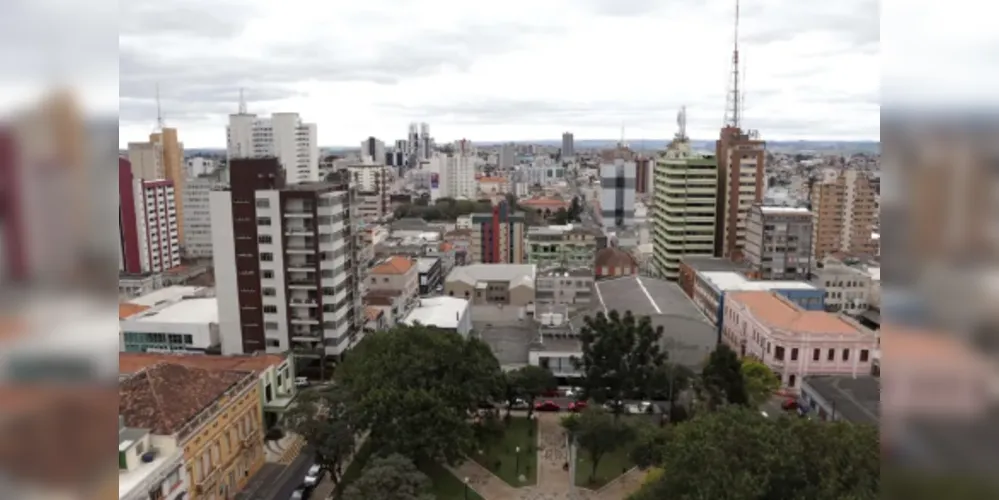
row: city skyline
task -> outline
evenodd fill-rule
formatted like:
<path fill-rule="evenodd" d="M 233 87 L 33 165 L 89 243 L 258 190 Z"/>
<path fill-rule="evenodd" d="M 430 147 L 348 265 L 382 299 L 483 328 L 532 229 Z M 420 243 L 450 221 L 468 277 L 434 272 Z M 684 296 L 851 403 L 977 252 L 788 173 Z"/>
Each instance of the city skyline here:
<path fill-rule="evenodd" d="M 159 83 L 165 122 L 181 130 L 185 146 L 194 148 L 222 146 L 227 115 L 237 110 L 239 88 L 244 86 L 250 113 L 297 112 L 318 126 L 320 144 L 353 144 L 369 135 L 389 141 L 404 137 L 409 122 L 431 122 L 439 139 L 465 137 L 479 141 L 551 137 L 568 130 L 578 137 L 618 137 L 623 124 L 628 137 L 671 137 L 677 111 L 686 104 L 691 137 L 714 137 L 722 123 L 733 36 L 734 0 L 714 0 L 701 4 L 657 5 L 651 2 L 553 2 L 484 8 L 438 0 L 431 5 L 366 4 L 354 6 L 295 1 L 272 6 L 251 2 L 236 8 L 222 2 L 196 4 L 202 15 L 194 18 L 192 2 L 164 5 L 141 2 L 125 7 L 121 42 L 120 142 L 147 133 L 156 123 L 155 87 Z M 866 0 L 807 7 L 784 0 L 743 2 L 740 50 L 745 66 L 745 128 L 758 129 L 767 139 L 873 140 L 880 136 L 879 34 L 876 5 Z M 684 47 L 656 55 L 642 47 Z"/>

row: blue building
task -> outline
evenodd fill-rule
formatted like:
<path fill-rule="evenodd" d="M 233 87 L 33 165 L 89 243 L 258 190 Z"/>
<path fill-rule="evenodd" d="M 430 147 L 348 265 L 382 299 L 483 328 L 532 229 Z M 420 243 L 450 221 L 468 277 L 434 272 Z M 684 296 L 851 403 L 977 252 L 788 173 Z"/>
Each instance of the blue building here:
<path fill-rule="evenodd" d="M 693 302 L 714 324 L 720 339 L 724 318 L 723 314 L 725 297 L 728 292 L 749 291 L 765 291 L 776 292 L 806 310 L 821 311 L 825 310 L 825 290 L 810 283 L 802 281 L 759 281 L 747 279 L 742 273 L 731 271 L 697 272 L 694 278 Z"/>

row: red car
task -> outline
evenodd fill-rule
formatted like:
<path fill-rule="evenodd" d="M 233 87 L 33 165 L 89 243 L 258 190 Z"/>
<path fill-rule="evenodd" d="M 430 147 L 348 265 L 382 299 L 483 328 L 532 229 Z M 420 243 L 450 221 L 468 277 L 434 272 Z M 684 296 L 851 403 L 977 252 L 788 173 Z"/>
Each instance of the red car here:
<path fill-rule="evenodd" d="M 577 401 L 569 403 L 569 411 L 576 412 L 585 410 L 588 406 L 587 402 L 583 401 Z"/>
<path fill-rule="evenodd" d="M 792 398 L 788 398 L 781 403 L 781 408 L 786 411 L 796 410 L 798 407 L 798 403 L 796 399 Z"/>
<path fill-rule="evenodd" d="M 556 403 L 550 400 L 548 401 L 537 402 L 535 405 L 535 411 L 544 412 L 557 412 L 561 410 L 560 406 Z"/>

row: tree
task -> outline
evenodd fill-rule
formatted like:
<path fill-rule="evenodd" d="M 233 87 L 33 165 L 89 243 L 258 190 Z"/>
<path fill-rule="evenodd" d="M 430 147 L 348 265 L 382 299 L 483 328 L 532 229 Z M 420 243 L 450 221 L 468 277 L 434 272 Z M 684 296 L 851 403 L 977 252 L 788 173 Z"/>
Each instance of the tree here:
<path fill-rule="evenodd" d="M 346 394 L 337 387 L 328 387 L 299 393 L 295 404 L 284 417 L 285 427 L 303 438 L 314 450 L 316 462 L 329 473 L 331 480 L 335 486 L 339 485 L 346 459 L 353 453 L 356 445 L 355 430 L 351 424 Z"/>
<path fill-rule="evenodd" d="M 568 224 L 571 220 L 570 216 L 568 211 L 564 207 L 559 209 L 554 213 L 552 221 L 556 225 L 564 225 Z"/>
<path fill-rule="evenodd" d="M 425 461 L 456 463 L 475 448 L 474 417 L 481 402 L 491 400 L 501 391 L 502 375 L 498 362 L 487 345 L 477 339 L 467 339 L 452 331 L 446 331 L 418 325 L 400 326 L 365 338 L 338 367 L 338 381 L 351 397 L 352 418 L 361 430 L 371 430 L 370 438 L 378 449 L 402 454 L 418 463 Z"/>
<path fill-rule="evenodd" d="M 520 379 L 516 370 L 503 373 L 503 399 L 507 406 L 506 419 L 509 420 L 513 407 L 517 400 L 521 398 L 523 393 L 523 389 L 520 385 Z"/>
<path fill-rule="evenodd" d="M 575 222 L 580 222 L 583 209 L 580 200 L 578 196 L 574 196 L 571 202 L 570 207 L 568 211 L 569 219 Z"/>
<path fill-rule="evenodd" d="M 533 414 L 535 401 L 544 394 L 557 388 L 557 380 L 553 374 L 548 370 L 538 366 L 530 365 L 516 369 L 511 374 L 519 391 L 521 396 L 525 398 L 528 405 L 528 418 L 532 418 Z"/>
<path fill-rule="evenodd" d="M 589 455 L 592 466 L 589 479 L 589 483 L 594 483 L 596 479 L 596 472 L 600 462 L 605 455 L 618 449 L 634 439 L 635 432 L 633 427 L 623 422 L 618 421 L 615 417 L 599 409 L 586 409 L 578 417 L 565 419 L 562 424 L 570 433 L 578 446 Z"/>
<path fill-rule="evenodd" d="M 767 366 L 761 362 L 751 358 L 743 359 L 741 370 L 749 403 L 753 407 L 758 407 L 770 399 L 781 386 L 780 378 Z"/>
<path fill-rule="evenodd" d="M 661 351 L 659 340 L 663 331 L 662 327 L 653 328 L 649 316 L 638 319 L 629 311 L 622 318 L 617 311 L 612 311 L 607 315 L 599 313 L 594 317 L 586 317 L 580 335 L 582 346 L 582 357 L 574 360 L 574 364 L 582 373 L 581 386 L 587 396 L 599 403 L 612 402 L 616 418 L 623 409 L 618 402 L 636 389 L 649 389 L 657 371 L 665 364 L 666 355 Z"/>
<path fill-rule="evenodd" d="M 748 398 L 744 379 L 742 373 L 742 366 L 735 352 L 722 343 L 710 355 L 708 362 L 702 371 L 701 380 L 702 386 L 708 407 L 712 409 L 724 404 L 743 405 L 748 405 Z"/>
<path fill-rule="evenodd" d="M 878 429 L 873 426 L 837 422 L 833 423 L 790 417 L 771 419 L 762 416 L 754 409 L 727 405 L 715 412 L 704 413 L 670 429 L 668 441 L 661 447 L 658 467 L 665 471 L 659 480 L 645 486 L 632 500 L 660 499 L 679 500 L 709 498 L 740 500 L 786 499 L 791 500 L 872 500 L 879 497 L 881 466 Z"/>
<path fill-rule="evenodd" d="M 666 428 L 649 425 L 643 425 L 636 428 L 636 436 L 635 445 L 630 453 L 630 457 L 633 463 L 642 469 L 646 469 L 662 463 L 663 459 L 663 451 L 668 444 L 670 434 L 672 430 L 671 426 Z"/>
<path fill-rule="evenodd" d="M 342 498 L 346 500 L 366 500 L 375 498 L 389 500 L 434 500 L 434 496 L 431 491 L 432 485 L 431 479 L 418 470 L 412 461 L 398 453 L 384 457 L 378 457 L 373 459 L 364 469 L 361 475 L 347 487 Z"/>

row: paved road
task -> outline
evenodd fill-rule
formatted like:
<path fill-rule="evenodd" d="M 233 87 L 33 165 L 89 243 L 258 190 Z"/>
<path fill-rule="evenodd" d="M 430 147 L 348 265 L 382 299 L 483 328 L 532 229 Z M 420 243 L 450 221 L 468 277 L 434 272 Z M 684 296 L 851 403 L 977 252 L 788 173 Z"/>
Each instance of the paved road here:
<path fill-rule="evenodd" d="M 245 489 L 236 496 L 237 500 L 287 500 L 295 489 L 301 485 L 306 473 L 313 463 L 313 454 L 306 448 L 288 467 L 275 464 L 266 464 L 251 480 Z"/>

